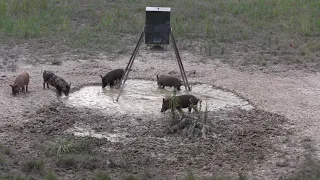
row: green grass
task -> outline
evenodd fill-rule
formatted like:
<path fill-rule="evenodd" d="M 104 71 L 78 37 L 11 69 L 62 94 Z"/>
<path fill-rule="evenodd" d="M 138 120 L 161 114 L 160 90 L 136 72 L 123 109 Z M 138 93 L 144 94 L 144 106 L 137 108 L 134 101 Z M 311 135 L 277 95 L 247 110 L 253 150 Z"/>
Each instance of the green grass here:
<path fill-rule="evenodd" d="M 210 177 L 198 178 L 191 169 L 188 169 L 185 174 L 183 178 L 181 179 L 184 180 L 224 180 L 235 179 L 235 177 L 230 177 L 223 175 L 214 175 Z M 238 175 L 237 180 L 247 180 L 248 178 L 246 176 L 239 172 Z"/>
<path fill-rule="evenodd" d="M 191 170 L 187 170 L 186 174 L 183 179 L 184 180 L 196 180 L 196 178 L 194 174 Z"/>
<path fill-rule="evenodd" d="M 44 178 L 46 180 L 58 180 L 59 178 L 53 173 L 55 172 L 50 171 L 48 172 L 47 173 Z"/>
<path fill-rule="evenodd" d="M 123 177 L 123 180 L 139 180 L 141 179 L 133 175 L 131 175 Z"/>
<path fill-rule="evenodd" d="M 58 138 L 51 142 L 46 143 L 46 145 L 44 147 L 45 154 L 48 156 L 62 155 L 65 154 L 91 154 L 95 142 L 99 141 L 98 140 L 90 137 L 84 137 L 79 140 L 75 140 L 66 138 Z"/>
<path fill-rule="evenodd" d="M 20 165 L 15 167 L 16 164 L 18 164 L 17 160 L 14 158 L 18 156 L 12 152 L 10 148 L 2 144 L 0 144 L 0 180 L 21 180 L 38 179 L 40 178 L 46 180 L 58 180 L 58 178 L 53 172 L 46 169 L 44 159 L 40 158 L 34 158 L 24 159 Z M 20 169 L 15 169 L 18 168 Z"/>
<path fill-rule="evenodd" d="M 143 30 L 145 17 L 145 6 L 161 6 L 172 7 L 171 23 L 176 39 L 183 40 L 204 41 L 205 46 L 216 46 L 217 43 L 224 42 L 228 43 L 238 41 L 244 41 L 253 38 L 258 35 L 264 35 L 265 32 L 286 33 L 294 35 L 309 36 L 319 36 L 320 28 L 320 1 L 316 0 L 311 0 L 307 1 L 301 0 L 250 0 L 246 1 L 238 0 L 201 0 L 197 1 L 189 0 L 178 0 L 174 1 L 166 0 L 159 1 L 155 0 L 128 0 L 110 1 L 98 0 L 94 1 L 78 0 L 5 0 L 0 2 L 0 36 L 3 38 L 18 38 L 26 39 L 45 36 L 53 36 L 64 39 L 66 43 L 72 47 L 112 51 L 119 47 L 126 48 L 128 37 L 132 36 L 137 37 L 128 40 L 132 44 L 136 41 L 138 34 Z"/>
<path fill-rule="evenodd" d="M 59 156 L 59 157 L 56 163 L 56 166 L 60 168 L 67 169 L 77 169 L 78 167 L 78 163 L 79 163 L 76 157 L 72 155 L 62 155 L 64 156 Z"/>
<path fill-rule="evenodd" d="M 99 140 L 91 137 L 86 137 L 75 139 L 63 138 L 61 137 L 56 139 L 45 144 L 43 147 L 44 152 L 46 156 L 51 161 L 55 162 L 55 166 L 62 169 L 73 170 L 83 169 L 87 170 L 92 171 L 96 169 L 100 169 L 103 165 L 103 162 L 101 157 L 93 152 L 93 149 L 96 144 L 100 142 Z"/>
<path fill-rule="evenodd" d="M 28 160 L 24 162 L 23 163 L 21 166 L 21 170 L 26 173 L 29 174 L 33 173 L 34 174 L 44 175 L 45 171 L 45 165 L 43 159 L 40 159 L 34 158 L 29 160 Z"/>
<path fill-rule="evenodd" d="M 0 144 L 0 155 L 2 153 L 6 155 L 10 155 L 11 153 L 11 151 L 7 146 Z"/>
<path fill-rule="evenodd" d="M 12 176 L 8 175 L 9 176 L 4 176 L 0 175 L 0 179 L 3 180 L 27 180 L 31 179 L 24 176 L 19 174 L 19 175 Z"/>
<path fill-rule="evenodd" d="M 0 153 L 0 169 L 1 167 L 6 165 L 6 160 L 3 154 Z"/>
<path fill-rule="evenodd" d="M 45 153 L 47 156 L 51 156 L 64 154 L 68 154 L 74 152 L 76 152 L 76 149 L 74 147 L 74 142 L 70 140 L 66 139 L 58 138 L 60 139 L 57 139 L 53 142 L 48 143 L 45 147 Z"/>
<path fill-rule="evenodd" d="M 94 171 L 92 170 L 98 169 L 102 167 L 101 160 L 102 159 L 100 156 L 82 155 L 84 154 L 78 155 L 80 154 L 68 154 L 66 155 L 61 155 L 57 157 L 56 158 L 56 166 L 65 169 L 80 169 L 78 168 L 84 169 L 90 171 Z"/>
<path fill-rule="evenodd" d="M 110 176 L 109 175 L 105 173 L 100 172 L 96 174 L 93 178 L 93 180 L 111 180 Z"/>
<path fill-rule="evenodd" d="M 99 165 L 100 161 L 100 158 L 97 156 L 90 156 L 86 155 L 88 156 L 82 156 L 81 161 L 81 167 L 85 169 L 92 170 L 99 168 L 100 164 Z"/>

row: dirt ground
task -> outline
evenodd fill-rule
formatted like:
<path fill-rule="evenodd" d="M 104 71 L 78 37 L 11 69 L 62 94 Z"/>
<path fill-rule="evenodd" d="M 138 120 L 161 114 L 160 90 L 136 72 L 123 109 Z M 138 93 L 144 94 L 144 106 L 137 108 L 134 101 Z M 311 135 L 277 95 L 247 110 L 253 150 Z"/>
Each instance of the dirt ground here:
<path fill-rule="evenodd" d="M 0 59 L 1 63 L 0 90 L 1 99 L 0 106 L 0 133 L 1 143 L 10 147 L 15 155 L 15 162 L 11 166 L 9 173 L 14 174 L 24 160 L 33 157 L 45 157 L 45 165 L 51 169 L 62 179 L 89 179 L 98 171 L 106 172 L 114 179 L 120 179 L 125 175 L 132 174 L 150 179 L 178 179 L 184 176 L 187 170 L 191 169 L 196 176 L 207 177 L 214 175 L 223 175 L 235 178 L 239 172 L 243 173 L 250 179 L 277 179 L 293 174 L 304 160 L 304 154 L 312 150 L 319 157 L 320 142 L 319 123 L 320 114 L 318 110 L 320 106 L 320 77 L 319 73 L 290 69 L 283 71 L 274 72 L 253 67 L 242 70 L 223 63 L 221 58 L 211 59 L 190 52 L 182 51 L 180 53 L 190 83 L 207 83 L 234 93 L 250 102 L 256 108 L 248 111 L 235 108 L 210 112 L 208 118 L 211 129 L 205 137 L 199 138 L 185 136 L 184 130 L 173 133 L 167 131 L 171 121 L 168 113 L 158 118 L 151 115 L 112 115 L 108 116 L 98 110 L 82 108 L 76 108 L 68 106 L 56 96 L 53 87 L 49 90 L 42 90 L 42 71 L 46 69 L 54 72 L 72 83 L 72 92 L 88 84 L 100 84 L 100 76 L 115 68 L 125 68 L 132 52 L 126 52 L 117 54 L 95 53 L 90 54 L 41 41 L 23 45 L 0 45 Z M 64 137 L 76 140 L 80 138 L 73 136 L 65 130 L 79 124 L 90 127 L 96 131 L 121 132 L 127 134 L 121 142 L 112 142 L 105 139 L 98 139 L 94 145 L 92 154 L 97 157 L 98 166 L 93 170 L 82 166 L 72 169 L 68 169 L 56 166 L 56 157 L 46 157 L 43 148 L 44 144 L 53 141 L 57 138 Z M 179 70 L 172 50 L 162 51 L 146 50 L 144 46 L 140 50 L 129 76 L 131 78 L 154 80 L 156 74 L 170 74 L 179 75 Z M 30 75 L 29 93 L 12 97 L 10 85 L 21 71 L 27 71 Z M 312 142 L 313 147 L 305 146 L 305 141 Z M 51 64 L 58 61 L 57 65 Z"/>

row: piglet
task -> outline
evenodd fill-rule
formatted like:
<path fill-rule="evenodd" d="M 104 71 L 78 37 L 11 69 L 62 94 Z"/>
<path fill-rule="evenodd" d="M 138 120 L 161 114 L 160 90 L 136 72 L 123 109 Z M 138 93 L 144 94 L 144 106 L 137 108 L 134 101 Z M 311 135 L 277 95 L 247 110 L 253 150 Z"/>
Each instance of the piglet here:
<path fill-rule="evenodd" d="M 104 76 L 100 76 L 102 80 L 102 88 L 104 88 L 108 85 L 110 85 L 110 87 L 112 87 L 116 84 L 120 82 L 122 77 L 124 73 L 124 69 L 115 69 L 109 72 Z"/>
<path fill-rule="evenodd" d="M 157 74 L 157 83 L 159 88 L 164 88 L 166 87 L 164 86 L 173 87 L 180 91 L 181 89 L 180 90 L 181 84 L 182 84 L 180 79 L 174 76 L 162 75 L 158 76 Z"/>
<path fill-rule="evenodd" d="M 188 108 L 188 110 L 190 113 L 193 108 L 196 111 L 198 111 L 197 107 L 198 101 L 199 103 L 203 102 L 193 95 L 184 94 L 186 95 L 174 96 L 176 97 L 163 98 L 163 102 L 161 110 L 161 112 L 164 112 L 170 109 L 173 111 L 175 110 L 175 107 L 178 111 L 182 112 L 182 108 Z"/>
<path fill-rule="evenodd" d="M 22 72 L 21 74 L 17 76 L 14 82 L 14 84 L 10 85 L 12 89 L 12 95 L 14 96 L 20 92 L 18 91 L 22 90 L 23 93 L 28 92 L 29 76 L 30 75 L 26 72 Z"/>

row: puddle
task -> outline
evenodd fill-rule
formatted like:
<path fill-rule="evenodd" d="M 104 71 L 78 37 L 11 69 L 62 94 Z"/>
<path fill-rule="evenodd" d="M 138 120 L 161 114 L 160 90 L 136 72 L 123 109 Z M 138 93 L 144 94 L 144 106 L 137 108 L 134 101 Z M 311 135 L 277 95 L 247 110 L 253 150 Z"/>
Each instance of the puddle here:
<path fill-rule="evenodd" d="M 106 87 L 103 90 L 101 86 L 87 86 L 71 94 L 65 103 L 70 106 L 93 108 L 100 109 L 103 113 L 112 114 L 148 114 L 159 115 L 162 104 L 162 97 L 171 96 L 173 92 L 173 88 L 159 89 L 155 81 L 137 80 L 127 80 L 124 88 L 118 102 L 115 102 L 120 89 Z M 226 92 L 219 89 L 214 89 L 212 85 L 204 84 L 201 84 L 192 86 L 192 91 L 188 93 L 192 94 L 201 99 L 202 99 L 202 109 L 207 104 L 209 112 L 223 108 L 230 108 L 239 107 L 247 110 L 254 108 L 249 103 L 230 92 Z M 187 94 L 182 85 L 182 91 L 177 91 L 177 95 Z M 187 112 L 187 109 L 183 110 Z"/>
<path fill-rule="evenodd" d="M 74 127 L 67 130 L 66 129 L 66 133 L 72 133 L 73 135 L 83 137 L 88 136 L 100 139 L 105 138 L 112 142 L 122 142 L 126 139 L 129 139 L 127 138 L 125 133 L 115 133 L 101 132 L 97 132 L 93 130 L 85 128 L 81 128 L 76 126 Z"/>

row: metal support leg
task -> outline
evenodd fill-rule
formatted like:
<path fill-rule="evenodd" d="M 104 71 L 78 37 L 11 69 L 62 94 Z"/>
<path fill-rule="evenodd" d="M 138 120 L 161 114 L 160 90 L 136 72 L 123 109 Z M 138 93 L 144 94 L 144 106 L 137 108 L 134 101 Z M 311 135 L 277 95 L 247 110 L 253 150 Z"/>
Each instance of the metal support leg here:
<path fill-rule="evenodd" d="M 137 44 L 131 57 L 129 61 L 129 63 L 128 63 L 123 76 L 120 81 L 120 84 L 121 88 L 117 97 L 116 101 L 118 102 L 118 100 L 122 91 L 124 87 L 124 85 L 127 79 L 135 58 L 139 49 L 139 48 L 141 44 L 142 38 L 143 40 L 144 30 L 141 34 L 141 35 Z"/>
<path fill-rule="evenodd" d="M 170 32 L 172 40 L 175 53 L 178 63 L 180 71 L 184 84 L 186 91 L 190 90 L 188 91 L 192 90 L 191 89 L 188 82 L 185 72 L 179 53 L 176 43 L 175 39 L 172 32 L 171 30 L 171 34 Z"/>

